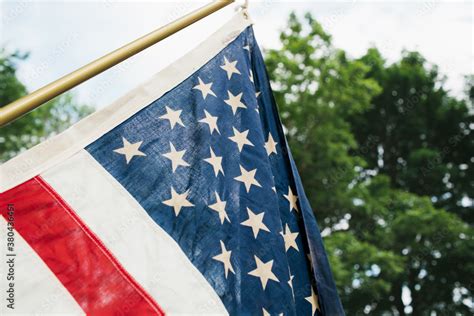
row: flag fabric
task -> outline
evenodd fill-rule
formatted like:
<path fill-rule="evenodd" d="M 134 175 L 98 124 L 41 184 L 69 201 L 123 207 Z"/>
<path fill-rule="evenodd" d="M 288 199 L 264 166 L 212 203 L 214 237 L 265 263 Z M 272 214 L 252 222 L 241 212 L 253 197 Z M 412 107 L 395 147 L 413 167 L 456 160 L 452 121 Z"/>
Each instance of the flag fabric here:
<path fill-rule="evenodd" d="M 63 133 L 0 166 L 3 252 L 2 276 L 2 313 L 95 315 L 343 315 L 316 220 L 306 197 L 286 141 L 261 54 L 255 41 L 250 20 L 240 13 L 205 42 L 147 82 L 106 108 L 86 118 Z M 14 277 L 8 283 L 3 275 Z"/>

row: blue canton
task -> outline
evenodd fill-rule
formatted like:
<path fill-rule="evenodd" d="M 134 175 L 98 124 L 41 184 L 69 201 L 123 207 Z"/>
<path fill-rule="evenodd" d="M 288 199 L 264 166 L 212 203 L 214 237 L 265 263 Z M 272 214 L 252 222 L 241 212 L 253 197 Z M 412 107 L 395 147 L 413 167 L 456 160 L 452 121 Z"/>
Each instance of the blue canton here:
<path fill-rule="evenodd" d="M 343 315 L 315 218 L 306 198 L 284 136 L 260 51 L 254 39 L 253 30 L 249 27 L 205 65 L 173 89 L 85 148 L 141 205 L 152 219 L 170 235 L 214 289 L 231 315 Z"/>

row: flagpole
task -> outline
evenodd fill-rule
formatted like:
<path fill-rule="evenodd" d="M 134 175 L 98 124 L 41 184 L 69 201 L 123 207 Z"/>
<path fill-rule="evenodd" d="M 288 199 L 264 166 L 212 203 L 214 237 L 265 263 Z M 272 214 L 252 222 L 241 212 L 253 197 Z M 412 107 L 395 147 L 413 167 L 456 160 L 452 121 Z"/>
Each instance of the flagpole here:
<path fill-rule="evenodd" d="M 164 39 L 209 15 L 234 2 L 236 0 L 216 0 L 140 38 L 123 46 L 100 58 L 72 72 L 49 84 L 7 105 L 0 108 L 0 127 L 9 123 L 57 96 L 73 88 L 83 82 L 95 76 Z"/>

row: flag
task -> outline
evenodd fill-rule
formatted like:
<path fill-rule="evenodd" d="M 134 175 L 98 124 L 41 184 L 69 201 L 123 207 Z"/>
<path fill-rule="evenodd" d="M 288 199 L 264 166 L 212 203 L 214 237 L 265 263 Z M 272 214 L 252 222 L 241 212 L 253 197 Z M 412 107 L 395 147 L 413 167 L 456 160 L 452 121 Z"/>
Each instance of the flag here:
<path fill-rule="evenodd" d="M 110 106 L 91 115 L 61 134 L 1 165 L 2 257 L 2 279 L 2 313 L 54 313 L 108 315 L 343 315 L 318 227 L 287 144 L 260 51 L 255 40 L 250 20 L 241 12 L 206 41 L 182 58 Z"/>

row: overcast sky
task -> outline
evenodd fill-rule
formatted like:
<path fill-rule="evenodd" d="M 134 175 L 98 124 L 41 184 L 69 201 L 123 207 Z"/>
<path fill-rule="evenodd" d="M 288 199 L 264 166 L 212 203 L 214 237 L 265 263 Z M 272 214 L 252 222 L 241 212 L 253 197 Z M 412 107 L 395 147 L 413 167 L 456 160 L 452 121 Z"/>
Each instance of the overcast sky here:
<path fill-rule="evenodd" d="M 391 62 L 399 58 L 402 49 L 417 49 L 430 61 L 439 65 L 441 72 L 448 76 L 447 85 L 455 95 L 461 95 L 463 87 L 463 75 L 474 72 L 473 15 L 473 1 L 459 2 L 417 1 L 413 2 L 363 1 L 294 1 L 250 0 L 250 14 L 255 23 L 255 33 L 262 48 L 277 48 L 279 31 L 285 27 L 287 16 L 291 10 L 301 13 L 311 11 L 332 36 L 334 45 L 345 50 L 353 57 L 359 57 L 372 45 L 376 45 Z M 153 30 L 206 3 L 202 1 L 55 1 L 14 1 L 0 0 L 0 46 L 31 53 L 30 58 L 20 65 L 19 76 L 29 89 L 33 90 L 140 36 Z M 236 5 L 231 5 L 217 13 L 137 55 L 126 62 L 74 89 L 74 93 L 80 101 L 99 107 L 105 106 L 167 65 L 194 47 L 233 15 Z"/>

